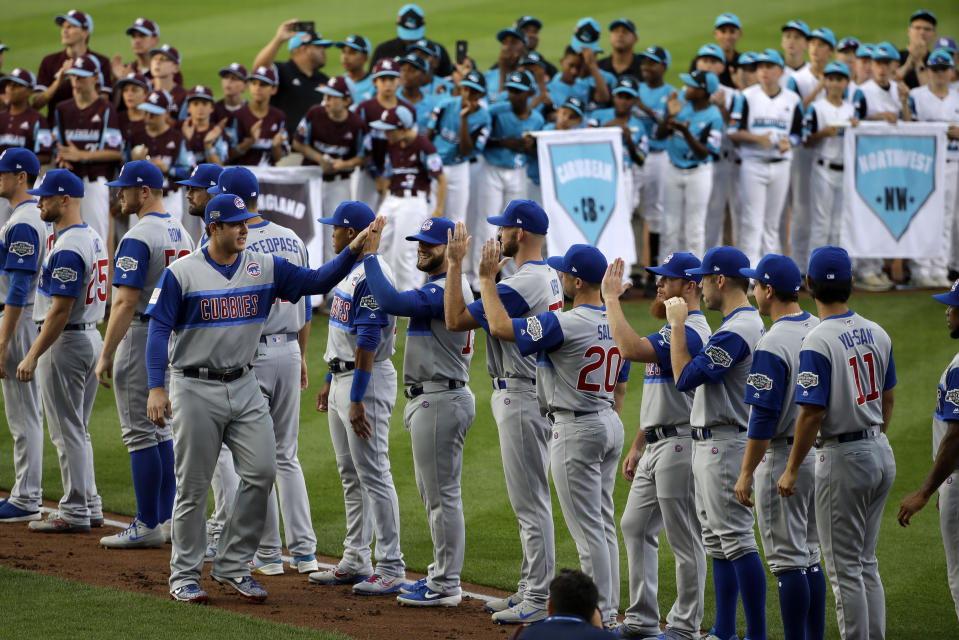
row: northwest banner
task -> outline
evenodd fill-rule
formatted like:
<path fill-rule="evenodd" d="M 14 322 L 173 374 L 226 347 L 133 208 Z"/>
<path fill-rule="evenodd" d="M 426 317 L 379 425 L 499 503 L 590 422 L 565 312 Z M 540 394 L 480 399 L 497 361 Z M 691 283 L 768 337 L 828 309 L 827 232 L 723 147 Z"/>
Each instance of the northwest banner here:
<path fill-rule="evenodd" d="M 846 127 L 844 138 L 844 207 L 840 232 L 840 244 L 855 258 L 935 258 L 941 256 L 946 244 L 942 243 L 943 225 L 946 138 L 945 125 L 929 123 L 900 123 L 894 126 L 883 123 L 862 123 L 857 127 Z"/>
<path fill-rule="evenodd" d="M 537 134 L 537 148 L 541 179 L 542 204 L 551 219 L 546 244 L 550 255 L 562 255 L 572 244 L 584 243 L 596 246 L 610 260 L 621 256 L 628 265 L 636 262 L 635 247 L 631 224 L 630 198 L 626 191 L 622 153 L 621 130 L 614 128 L 591 128 L 554 132 L 548 131 Z"/>

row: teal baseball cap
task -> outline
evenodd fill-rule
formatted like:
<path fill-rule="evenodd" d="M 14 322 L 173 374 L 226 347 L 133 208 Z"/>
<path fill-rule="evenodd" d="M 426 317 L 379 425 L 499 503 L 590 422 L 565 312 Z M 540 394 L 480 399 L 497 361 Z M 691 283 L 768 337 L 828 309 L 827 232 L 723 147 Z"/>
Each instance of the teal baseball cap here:
<path fill-rule="evenodd" d="M 851 77 L 850 71 L 848 67 L 844 62 L 834 61 L 827 64 L 824 70 L 824 75 L 837 74 L 843 75 L 847 78 Z"/>
<path fill-rule="evenodd" d="M 712 95 L 719 87 L 719 79 L 714 73 L 700 70 L 696 70 L 690 73 L 681 73 L 679 77 L 684 84 L 688 86 L 700 88 L 706 91 L 707 95 Z"/>
<path fill-rule="evenodd" d="M 570 42 L 571 48 L 577 53 L 581 52 L 584 48 L 592 49 L 598 53 L 603 53 L 603 50 L 599 48 L 599 42 L 601 33 L 601 29 L 599 23 L 591 17 L 579 19 Z"/>
<path fill-rule="evenodd" d="M 872 57 L 873 60 L 888 61 L 899 61 L 900 57 L 899 53 L 895 46 L 891 43 L 886 41 L 875 45 Z"/>
<path fill-rule="evenodd" d="M 740 19 L 736 14 L 730 13 L 722 13 L 714 20 L 714 29 L 729 25 L 742 29 L 742 25 Z"/>
<path fill-rule="evenodd" d="M 820 27 L 813 30 L 810 34 L 809 38 L 822 40 L 828 44 L 834 49 L 836 48 L 837 44 L 836 38 L 833 32 L 829 29 L 825 27 Z"/>
<path fill-rule="evenodd" d="M 807 24 L 803 20 L 789 20 L 785 25 L 782 26 L 781 31 L 794 30 L 799 32 L 808 39 L 810 36 L 810 30 Z"/>
<path fill-rule="evenodd" d="M 718 59 L 725 64 L 726 62 L 725 54 L 721 47 L 713 43 L 709 43 L 700 47 L 697 52 L 697 58 L 702 57 L 713 57 Z"/>

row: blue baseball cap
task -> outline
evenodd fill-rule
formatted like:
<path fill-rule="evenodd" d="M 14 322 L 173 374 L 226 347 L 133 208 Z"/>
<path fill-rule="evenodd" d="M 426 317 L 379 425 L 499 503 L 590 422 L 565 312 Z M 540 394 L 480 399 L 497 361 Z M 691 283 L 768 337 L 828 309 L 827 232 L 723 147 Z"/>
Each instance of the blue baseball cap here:
<path fill-rule="evenodd" d="M 213 198 L 207 203 L 204 214 L 204 220 L 206 224 L 217 222 L 227 223 L 230 222 L 241 222 L 258 216 L 258 214 L 250 212 L 245 206 L 243 198 L 235 194 L 229 193 L 221 193 Z"/>
<path fill-rule="evenodd" d="M 752 51 L 748 51 L 740 55 L 737 61 L 738 65 L 741 66 L 755 65 L 757 62 L 757 58 L 758 54 Z"/>
<path fill-rule="evenodd" d="M 355 49 L 369 55 L 371 49 L 371 45 L 369 40 L 363 36 L 354 34 L 344 39 L 343 41 L 334 43 L 335 47 L 342 49 L 346 47 Z"/>
<path fill-rule="evenodd" d="M 406 51 L 409 52 L 417 52 L 417 51 L 429 56 L 439 57 L 439 50 L 438 45 L 435 45 L 425 38 L 422 38 L 407 46 Z"/>
<path fill-rule="evenodd" d="M 575 96 L 570 96 L 561 104 L 560 108 L 567 108 L 572 110 L 578 114 L 580 118 L 585 117 L 585 105 L 581 99 Z"/>
<path fill-rule="evenodd" d="M 688 86 L 700 88 L 706 91 L 707 95 L 712 95 L 719 87 L 719 79 L 714 73 L 700 70 L 696 70 L 690 73 L 681 73 L 679 76 L 682 82 Z"/>
<path fill-rule="evenodd" d="M 408 129 L 415 126 L 415 115 L 409 108 L 403 105 L 396 106 L 383 112 L 379 120 L 369 123 L 369 126 L 374 129 L 385 131 L 393 130 L 401 128 Z"/>
<path fill-rule="evenodd" d="M 121 188 L 130 187 L 138 187 L 145 186 L 154 189 L 162 189 L 164 180 L 163 174 L 158 167 L 148 160 L 136 160 L 124 164 L 117 179 L 106 183 L 108 187 L 117 187 Z"/>
<path fill-rule="evenodd" d="M 422 8 L 414 4 L 406 4 L 399 9 L 397 23 L 397 32 L 400 39 L 408 41 L 418 40 L 424 36 L 425 30 L 425 16 Z"/>
<path fill-rule="evenodd" d="M 408 64 L 420 71 L 424 73 L 428 73 L 430 68 L 428 62 L 420 55 L 414 52 L 410 52 L 405 55 L 397 59 L 398 64 Z"/>
<path fill-rule="evenodd" d="M 844 37 L 839 41 L 837 46 L 837 50 L 842 51 L 849 49 L 858 50 L 862 43 L 858 39 L 854 37 Z"/>
<path fill-rule="evenodd" d="M 583 48 L 588 48 L 592 49 L 598 53 L 603 53 L 603 50 L 599 48 L 599 42 L 601 31 L 599 23 L 591 17 L 587 17 L 579 20 L 576 25 L 570 44 L 573 50 L 578 54 Z"/>
<path fill-rule="evenodd" d="M 314 39 L 314 34 L 306 31 L 300 31 L 290 38 L 288 42 L 288 50 L 292 51 L 300 46 L 312 43 Z"/>
<path fill-rule="evenodd" d="M 934 49 L 942 49 L 947 51 L 952 54 L 959 52 L 956 41 L 952 37 L 946 36 L 940 36 L 934 43 Z"/>
<path fill-rule="evenodd" d="M 82 180 L 70 171 L 66 169 L 53 169 L 46 172 L 40 182 L 32 189 L 27 191 L 28 194 L 42 197 L 46 196 L 65 195 L 75 198 L 80 198 L 84 197 L 84 186 Z"/>
<path fill-rule="evenodd" d="M 368 227 L 375 220 L 375 215 L 371 208 L 363 202 L 357 201 L 344 201 L 337 206 L 332 216 L 316 219 L 321 223 L 335 226 L 348 227 L 360 231 Z"/>
<path fill-rule="evenodd" d="M 671 56 L 668 50 L 659 46 L 650 46 L 643 52 L 638 55 L 649 59 L 655 62 L 662 64 L 667 68 L 669 68 L 671 61 Z"/>
<path fill-rule="evenodd" d="M 439 245 L 448 243 L 448 233 L 454 229 L 455 223 L 447 218 L 439 217 L 430 217 L 423 222 L 418 233 L 413 235 L 406 236 L 406 240 L 411 241 L 421 241 L 430 244 Z"/>
<path fill-rule="evenodd" d="M 542 22 L 538 19 L 530 15 L 522 15 L 516 22 L 516 28 L 522 29 L 529 25 L 534 26 L 537 30 L 542 29 Z"/>
<path fill-rule="evenodd" d="M 624 27 L 637 36 L 637 30 L 635 25 L 633 21 L 627 18 L 623 17 L 615 20 L 610 23 L 609 27 L 609 31 L 613 31 L 616 27 Z"/>
<path fill-rule="evenodd" d="M 540 53 L 534 50 L 527 52 L 520 60 L 518 63 L 519 66 L 532 65 L 538 65 L 546 69 L 546 62 Z"/>
<path fill-rule="evenodd" d="M 933 66 L 955 68 L 955 62 L 952 54 L 947 49 L 935 49 L 929 56 L 927 60 L 927 66 L 931 67 Z"/>
<path fill-rule="evenodd" d="M 856 51 L 855 56 L 858 58 L 872 59 L 875 49 L 875 45 L 868 43 L 864 43 L 859 46 Z"/>
<path fill-rule="evenodd" d="M 852 275 L 852 267 L 850 257 L 844 248 L 833 246 L 823 246 L 817 248 L 812 252 L 808 266 L 807 273 L 810 278 L 817 281 L 841 281 L 850 279 Z"/>
<path fill-rule="evenodd" d="M 799 268 L 792 258 L 777 254 L 767 254 L 760 260 L 755 269 L 745 268 L 740 268 L 740 275 L 753 279 L 765 285 L 772 285 L 777 291 L 792 292 L 799 292 L 802 283 L 802 279 Z"/>
<path fill-rule="evenodd" d="M 847 78 L 851 77 L 850 71 L 847 65 L 842 62 L 834 61 L 827 64 L 824 70 L 824 75 L 835 74 L 841 74 Z"/>
<path fill-rule="evenodd" d="M 525 34 L 516 27 L 507 27 L 497 32 L 497 40 L 501 42 L 508 37 L 515 37 L 528 46 L 528 40 Z"/>
<path fill-rule="evenodd" d="M 696 256 L 691 253 L 685 252 L 672 252 L 666 256 L 661 266 L 655 267 L 647 267 L 646 271 L 657 275 L 694 281 L 698 284 L 701 280 L 701 275 L 688 273 L 689 270 L 697 268 L 701 266 L 701 262 Z"/>
<path fill-rule="evenodd" d="M 763 51 L 758 53 L 756 56 L 756 63 L 767 63 L 776 65 L 782 68 L 786 65 L 781 54 L 774 49 L 768 48 Z"/>
<path fill-rule="evenodd" d="M 226 193 L 232 193 L 240 196 L 245 200 L 250 200 L 258 197 L 259 188 L 257 179 L 253 173 L 248 168 L 241 166 L 232 166 L 222 170 L 218 178 L 216 186 L 208 189 L 208 193 L 214 195 Z"/>
<path fill-rule="evenodd" d="M 201 163 L 194 168 L 191 176 L 187 179 L 176 182 L 178 184 L 190 187 L 203 188 L 216 188 L 219 177 L 223 170 L 221 166 L 211 163 Z"/>
<path fill-rule="evenodd" d="M 547 233 L 549 222 L 547 215 L 541 206 L 533 200 L 521 199 L 514 199 L 509 202 L 501 215 L 488 217 L 486 222 L 499 227 L 517 227 L 533 233 L 543 235 Z"/>
<path fill-rule="evenodd" d="M 705 254 L 699 267 L 685 270 L 687 275 L 721 275 L 737 277 L 742 277 L 739 270 L 749 267 L 749 260 L 741 250 L 730 246 L 720 246 L 709 249 Z"/>
<path fill-rule="evenodd" d="M 483 94 L 487 93 L 485 78 L 482 73 L 476 70 L 470 70 L 460 82 L 460 86 L 464 86 L 469 87 Z"/>
<path fill-rule="evenodd" d="M 7 172 L 14 173 L 25 172 L 30 176 L 38 176 L 40 172 L 40 164 L 36 155 L 28 149 L 21 147 L 12 147 L 5 150 L 0 155 L 0 172 Z"/>
<path fill-rule="evenodd" d="M 514 71 L 509 74 L 506 81 L 503 86 L 507 89 L 511 88 L 523 91 L 532 91 L 535 83 L 531 75 L 525 71 Z"/>
<path fill-rule="evenodd" d="M 611 92 L 613 95 L 625 93 L 633 97 L 639 97 L 638 86 L 638 81 L 633 76 L 627 75 L 623 75 L 618 78 Z"/>
<path fill-rule="evenodd" d="M 785 31 L 790 29 L 798 31 L 808 39 L 810 36 L 810 30 L 807 24 L 801 20 L 791 20 L 781 27 L 781 31 Z"/>
<path fill-rule="evenodd" d="M 935 26 L 937 23 L 937 17 L 930 11 L 921 9 L 916 11 L 911 15 L 910 20 L 910 24 L 914 21 L 918 19 L 926 20 Z"/>
<path fill-rule="evenodd" d="M 710 43 L 702 46 L 699 49 L 696 57 L 713 57 L 718 59 L 725 64 L 726 60 L 724 50 L 716 44 Z"/>
<path fill-rule="evenodd" d="M 835 50 L 837 43 L 834 33 L 829 29 L 825 27 L 820 27 L 813 30 L 810 35 L 810 39 L 818 39 L 823 41 L 830 45 Z"/>
<path fill-rule="evenodd" d="M 607 269 L 607 260 L 596 247 L 585 244 L 574 244 L 567 251 L 564 256 L 552 256 L 547 259 L 547 264 L 554 269 L 562 273 L 567 273 L 590 283 L 596 284 L 601 283 Z"/>
<path fill-rule="evenodd" d="M 900 57 L 899 53 L 895 46 L 891 43 L 886 41 L 875 45 L 872 57 L 873 60 L 890 60 L 899 61 Z"/>
<path fill-rule="evenodd" d="M 732 13 L 721 13 L 715 20 L 714 25 L 714 29 L 727 25 L 731 25 L 741 29 L 742 25 L 738 16 Z"/>
<path fill-rule="evenodd" d="M 959 306 L 959 280 L 956 280 L 953 284 L 949 292 L 945 293 L 932 295 L 932 298 L 941 303 L 951 306 Z"/>

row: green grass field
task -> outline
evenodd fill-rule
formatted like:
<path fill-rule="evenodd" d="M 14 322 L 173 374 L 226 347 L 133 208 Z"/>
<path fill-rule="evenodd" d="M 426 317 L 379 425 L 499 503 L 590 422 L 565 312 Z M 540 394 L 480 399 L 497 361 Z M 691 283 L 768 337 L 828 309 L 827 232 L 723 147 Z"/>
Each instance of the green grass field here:
<path fill-rule="evenodd" d="M 957 629 L 947 585 L 937 515 L 931 505 L 904 531 L 894 521 L 899 499 L 918 485 L 931 462 L 931 422 L 937 378 L 956 350 L 943 325 L 943 308 L 923 293 L 854 296 L 853 308 L 886 326 L 895 344 L 899 387 L 890 438 L 897 456 L 898 476 L 885 513 L 879 547 L 880 568 L 886 589 L 888 637 L 950 637 Z M 779 26 L 788 19 L 800 17 L 812 26 L 829 25 L 839 37 L 853 34 L 869 42 L 887 39 L 904 46 L 907 17 L 914 7 L 891 1 L 805 2 L 797 13 L 789 6 L 751 0 L 714 5 L 686 0 L 675 2 L 590 2 L 587 9 L 572 0 L 526 3 L 516 8 L 503 1 L 472 2 L 431 0 L 420 3 L 427 11 L 427 35 L 451 47 L 456 39 L 469 39 L 471 52 L 482 68 L 494 60 L 498 45 L 493 34 L 525 11 L 545 21 L 540 50 L 555 61 L 576 20 L 588 12 L 604 24 L 623 14 L 636 20 L 642 47 L 657 43 L 670 49 L 675 62 L 669 74 L 674 79 L 700 44 L 710 41 L 713 17 L 721 11 L 734 11 L 743 19 L 745 34 L 739 50 L 779 46 Z M 315 19 L 322 35 L 336 39 L 358 32 L 377 42 L 393 37 L 395 9 L 402 4 L 355 0 L 347 10 L 323 17 L 316 2 L 257 3 L 244 0 L 198 4 L 175 0 L 146 9 L 133 3 L 89 0 L 81 6 L 97 21 L 92 48 L 107 55 L 130 52 L 124 30 L 135 17 L 145 14 L 161 24 L 162 40 L 178 47 L 183 56 L 186 83 L 210 83 L 218 93 L 215 70 L 234 59 L 248 64 L 284 18 Z M 467 522 L 465 580 L 508 589 L 515 584 L 521 559 L 516 524 L 507 499 L 495 426 L 490 417 L 483 340 L 479 340 L 472 370 L 478 415 L 467 439 L 462 482 Z M 312 373 L 310 389 L 303 395 L 300 458 L 307 477 L 320 553 L 339 555 L 344 526 L 342 495 L 325 419 L 312 405 L 321 380 L 326 324 L 320 316 L 314 323 L 308 358 Z M 121 442 L 112 393 L 101 388 L 90 427 L 95 447 L 97 478 L 105 509 L 133 515 L 135 511 L 128 456 Z M 400 498 L 403 549 L 410 568 L 422 571 L 431 560 L 431 546 L 423 508 L 416 491 L 408 437 L 397 409 L 391 431 L 393 475 Z M 4 54 L 4 71 L 20 65 L 36 70 L 42 55 L 59 49 L 58 31 L 51 16 L 70 7 L 23 3 L 4 7 L 1 37 L 12 49 Z M 103 618 L 97 630 L 109 635 L 175 630 L 182 624 L 222 627 L 219 616 L 231 614 L 205 609 L 182 619 L 167 613 L 148 619 L 116 619 L 112 634 Z M 0 570 L 0 594 L 30 594 L 35 610 L 65 597 L 63 583 Z M 638 370 L 630 384 L 624 414 L 627 447 L 638 422 L 642 383 Z M 578 565 L 575 549 L 555 500 L 558 567 Z M 665 615 L 675 593 L 672 559 L 663 536 L 659 598 Z M 939 16 L 939 34 L 959 35 L 959 14 L 950 1 L 937 0 L 922 3 Z M 62 492 L 54 447 L 46 441 L 44 487 L 46 498 L 57 500 Z M 0 429 L 0 487 L 9 488 L 13 481 L 11 440 L 6 429 Z M 768 579 L 769 638 L 782 638 L 775 581 Z M 636 330 L 649 333 L 660 326 L 641 304 L 627 306 Z M 117 610 L 142 610 L 128 606 L 133 595 L 95 589 L 98 601 Z M 828 637 L 837 637 L 831 594 L 827 610 Z M 621 478 L 615 492 L 620 514 L 629 485 Z M 623 604 L 628 603 L 626 558 L 622 552 Z M 707 587 L 706 626 L 711 622 L 712 586 Z M 338 56 L 332 51 L 327 73 L 339 72 Z M 403 339 L 399 340 L 395 363 L 401 363 Z M 719 318 L 709 316 L 714 328 Z"/>

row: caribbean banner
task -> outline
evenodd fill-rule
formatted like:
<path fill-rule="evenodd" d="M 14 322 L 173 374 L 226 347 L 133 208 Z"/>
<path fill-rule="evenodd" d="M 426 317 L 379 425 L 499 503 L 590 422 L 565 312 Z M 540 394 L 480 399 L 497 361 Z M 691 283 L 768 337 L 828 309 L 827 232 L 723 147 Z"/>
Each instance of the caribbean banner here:
<path fill-rule="evenodd" d="M 935 123 L 902 123 L 896 124 L 863 122 L 858 127 L 846 127 L 844 138 L 844 205 L 839 243 L 855 258 L 935 258 L 941 256 L 946 244 L 942 243 L 943 225 L 946 136 L 946 125 Z"/>
<path fill-rule="evenodd" d="M 627 193 L 627 177 L 623 168 L 621 130 L 614 128 L 588 128 L 554 132 L 548 131 L 537 133 L 537 148 L 541 179 L 542 204 L 550 219 L 547 246 L 550 255 L 562 255 L 572 244 L 583 243 L 595 246 L 611 261 L 620 256 L 628 265 L 636 262 L 635 247 L 631 224 L 631 199 Z"/>

